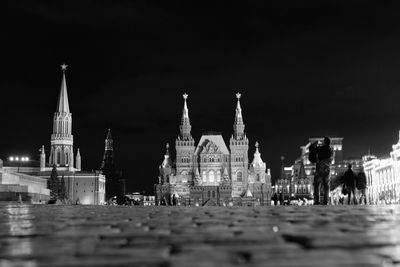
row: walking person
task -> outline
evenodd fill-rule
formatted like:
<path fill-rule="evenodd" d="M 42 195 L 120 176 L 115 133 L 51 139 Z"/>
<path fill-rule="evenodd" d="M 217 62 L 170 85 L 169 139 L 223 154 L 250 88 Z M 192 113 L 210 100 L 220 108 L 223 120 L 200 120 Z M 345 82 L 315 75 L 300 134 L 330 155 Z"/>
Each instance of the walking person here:
<path fill-rule="evenodd" d="M 344 181 L 344 185 L 346 188 L 346 189 L 348 196 L 348 206 L 349 204 L 350 206 L 352 194 L 353 196 L 353 204 L 357 204 L 357 200 L 355 195 L 356 181 L 357 178 L 355 174 L 352 169 L 352 165 L 350 164 L 348 164 L 348 170 L 344 173 L 343 177 Z"/>
<path fill-rule="evenodd" d="M 321 145 L 320 143 L 316 142 L 310 145 L 309 149 L 310 153 L 309 154 L 309 161 L 316 164 L 316 169 L 313 186 L 314 186 L 314 205 L 318 205 L 320 204 L 327 205 L 329 200 L 329 188 L 330 170 L 330 166 L 332 159 L 333 152 L 330 146 L 330 139 L 327 137 L 325 137 Z M 320 196 L 322 190 L 324 196 L 321 204 L 320 200 Z"/>

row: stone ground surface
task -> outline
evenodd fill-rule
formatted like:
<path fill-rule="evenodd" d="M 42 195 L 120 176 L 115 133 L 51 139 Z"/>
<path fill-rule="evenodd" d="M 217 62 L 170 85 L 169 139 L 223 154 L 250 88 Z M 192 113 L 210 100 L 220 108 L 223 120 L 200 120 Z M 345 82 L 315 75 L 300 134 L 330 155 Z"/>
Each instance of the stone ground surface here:
<path fill-rule="evenodd" d="M 0 266 L 155 266 L 159 267 L 180 266 L 400 266 L 400 206 L 289 206 L 248 208 L 242 207 L 132 207 L 25 205 L 2 203 L 0 207 Z"/>

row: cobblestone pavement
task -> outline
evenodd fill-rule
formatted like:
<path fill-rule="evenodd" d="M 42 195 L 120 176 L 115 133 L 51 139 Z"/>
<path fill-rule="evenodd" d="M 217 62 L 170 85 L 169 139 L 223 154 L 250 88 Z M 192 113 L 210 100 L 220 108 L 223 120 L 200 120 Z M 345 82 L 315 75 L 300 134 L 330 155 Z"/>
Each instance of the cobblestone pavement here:
<path fill-rule="evenodd" d="M 0 266 L 155 266 L 159 267 L 178 266 L 400 266 L 400 206 L 307 206 L 242 208 L 234 207 L 117 207 L 95 206 L 20 205 L 3 203 L 0 207 Z"/>

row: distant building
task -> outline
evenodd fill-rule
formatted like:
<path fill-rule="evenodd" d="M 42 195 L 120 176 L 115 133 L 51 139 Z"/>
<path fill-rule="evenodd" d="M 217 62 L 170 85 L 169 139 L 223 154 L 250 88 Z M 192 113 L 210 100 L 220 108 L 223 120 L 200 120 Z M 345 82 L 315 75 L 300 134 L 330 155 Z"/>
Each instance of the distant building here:
<path fill-rule="evenodd" d="M 39 167 L 35 166 L 15 166 L 10 162 L 3 167 L 7 172 L 19 173 L 42 178 L 49 179 L 52 168 L 55 164 L 60 179 L 64 176 L 69 200 L 74 203 L 79 202 L 82 204 L 101 204 L 105 202 L 105 176 L 99 172 L 90 172 L 82 171 L 81 158 L 79 147 L 74 162 L 74 154 L 72 128 L 72 115 L 70 111 L 69 106 L 65 73 L 67 65 L 62 64 L 62 81 L 56 111 L 53 118 L 53 131 L 51 135 L 51 147 L 48 162 L 46 160 L 45 148 L 42 146 L 41 151 Z"/>
<path fill-rule="evenodd" d="M 381 204 L 400 203 L 400 131 L 399 133 L 399 141 L 392 146 L 392 150 L 389 157 L 379 159 L 375 156 L 371 155 L 364 156 L 364 168 L 367 179 L 367 188 L 366 192 L 367 202 L 371 204 Z"/>
<path fill-rule="evenodd" d="M 262 161 L 258 143 L 256 141 L 253 161 L 249 163 L 248 154 L 249 142 L 244 130 L 244 125 L 240 103 L 240 96 L 238 92 L 235 118 L 232 137 L 230 139 L 228 149 L 221 134 L 217 133 L 203 134 L 196 147 L 195 141 L 191 134 L 191 127 L 187 105 L 187 94 L 183 94 L 184 104 L 179 135 L 175 142 L 176 156 L 174 161 L 170 156 L 168 143 L 163 163 L 159 166 L 159 182 L 155 185 L 156 201 L 157 205 L 190 205 L 194 206 L 215 205 L 223 206 L 234 205 L 269 205 L 271 197 L 270 170 L 266 171 L 266 164 Z"/>
<path fill-rule="evenodd" d="M 275 192 L 279 193 L 283 192 L 285 200 L 290 198 L 295 199 L 313 199 L 314 190 L 313 186 L 315 171 L 315 164 L 312 164 L 308 159 L 309 152 L 308 148 L 311 143 L 324 141 L 322 136 L 318 138 L 309 138 L 308 144 L 300 147 L 301 151 L 300 158 L 296 159 L 293 165 L 289 167 L 284 167 L 282 163 L 281 174 L 275 185 Z M 348 167 L 348 164 L 351 164 L 353 170 L 356 174 L 363 171 L 363 160 L 358 158 L 352 159 L 344 159 L 343 154 L 343 138 L 339 137 L 331 137 L 331 145 L 333 152 L 333 157 L 330 174 L 331 179 L 335 179 L 336 176 L 344 174 Z M 282 173 L 284 173 L 284 178 L 282 174 Z"/>
<path fill-rule="evenodd" d="M 138 192 L 132 192 L 134 193 L 129 193 L 125 195 L 125 197 L 128 201 L 130 205 L 149 206 L 153 206 L 156 204 L 155 201 L 155 196 L 145 195 L 142 194 Z"/>

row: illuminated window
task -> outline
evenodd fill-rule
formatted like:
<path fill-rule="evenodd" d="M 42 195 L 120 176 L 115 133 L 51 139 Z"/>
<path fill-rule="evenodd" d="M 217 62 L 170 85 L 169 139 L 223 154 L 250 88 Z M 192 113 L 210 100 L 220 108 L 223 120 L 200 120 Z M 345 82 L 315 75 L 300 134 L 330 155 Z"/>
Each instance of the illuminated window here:
<path fill-rule="evenodd" d="M 242 174 L 239 170 L 239 172 L 237 172 L 237 180 L 238 182 L 242 182 Z"/>
<path fill-rule="evenodd" d="M 210 182 L 214 182 L 215 180 L 215 174 L 213 170 L 210 170 L 209 173 L 209 180 Z"/>

